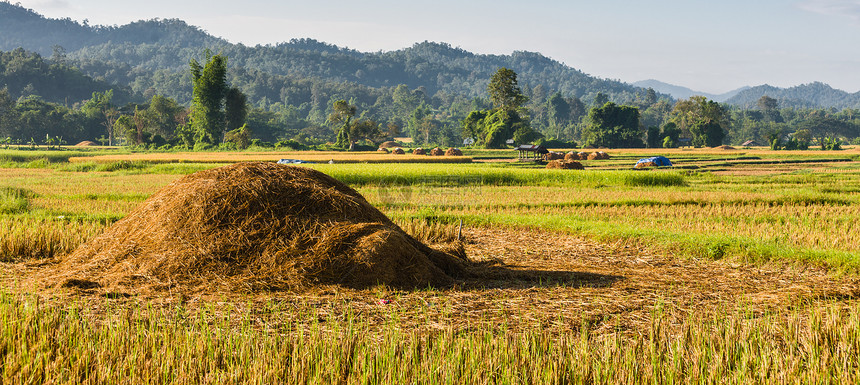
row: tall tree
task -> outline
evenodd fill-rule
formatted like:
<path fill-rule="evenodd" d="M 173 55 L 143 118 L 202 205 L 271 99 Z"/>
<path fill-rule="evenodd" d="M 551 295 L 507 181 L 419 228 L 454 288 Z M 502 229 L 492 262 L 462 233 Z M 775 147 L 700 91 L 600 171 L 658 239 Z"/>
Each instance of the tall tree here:
<path fill-rule="evenodd" d="M 225 99 L 225 114 L 226 130 L 229 131 L 237 129 L 243 126 L 246 121 L 248 113 L 247 98 L 245 94 L 241 92 L 238 88 L 232 87 L 226 92 Z"/>
<path fill-rule="evenodd" d="M 561 94 L 557 92 L 551 96 L 547 101 L 547 110 L 551 128 L 553 128 L 556 133 L 556 139 L 561 139 L 563 128 L 568 124 L 570 117 L 570 106 L 561 95 Z"/>
<path fill-rule="evenodd" d="M 725 138 L 725 132 L 730 126 L 730 118 L 728 110 L 718 103 L 708 99 L 703 96 L 694 96 L 689 99 L 678 101 L 672 111 L 672 116 L 671 121 L 675 123 L 679 129 L 689 134 L 695 146 L 702 146 L 720 142 Z M 722 134 L 717 132 L 722 130 Z"/>
<path fill-rule="evenodd" d="M 493 103 L 497 108 L 509 110 L 515 110 L 522 106 L 528 99 L 523 95 L 522 91 L 518 85 L 517 75 L 513 70 L 503 67 L 497 70 L 492 76 L 488 85 L 488 92 Z"/>
<path fill-rule="evenodd" d="M 347 148 L 351 151 L 354 147 L 354 143 L 350 135 L 350 128 L 352 120 L 356 113 L 356 107 L 343 100 L 338 100 L 333 103 L 332 107 L 332 111 L 327 120 L 338 127 L 338 132 L 336 146 L 343 148 Z"/>
<path fill-rule="evenodd" d="M 228 87 L 226 79 L 227 67 L 227 57 L 220 55 L 208 57 L 207 63 L 203 66 L 194 59 L 190 60 L 193 88 L 191 122 L 196 135 L 196 141 L 211 144 L 218 144 L 223 136 L 225 125 L 224 101 Z"/>
<path fill-rule="evenodd" d="M 642 135 L 639 129 L 639 113 L 638 108 L 630 106 L 619 106 L 612 102 L 608 102 L 601 107 L 594 108 L 589 112 L 588 119 L 589 123 L 583 133 L 583 140 L 585 145 L 591 147 L 626 148 L 643 146 Z"/>
<path fill-rule="evenodd" d="M 108 145 L 112 146 L 115 144 L 114 125 L 119 116 L 119 112 L 111 103 L 113 96 L 113 88 L 103 93 L 99 92 L 93 92 L 92 97 L 81 108 L 85 115 L 89 118 L 100 122 L 106 128 L 108 136 Z"/>

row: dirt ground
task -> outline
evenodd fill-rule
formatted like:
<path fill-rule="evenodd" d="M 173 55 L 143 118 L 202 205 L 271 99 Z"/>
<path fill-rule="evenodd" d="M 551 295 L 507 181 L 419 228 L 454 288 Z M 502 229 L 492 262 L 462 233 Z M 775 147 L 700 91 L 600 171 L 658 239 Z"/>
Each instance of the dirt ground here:
<path fill-rule="evenodd" d="M 471 277 L 465 278 L 454 288 L 403 291 L 380 287 L 368 290 L 353 290 L 332 286 L 301 293 L 278 292 L 257 294 L 215 293 L 189 295 L 178 290 L 160 293 L 102 293 L 94 291 L 45 292 L 19 284 L 42 269 L 38 263 L 0 265 L 2 283 L 12 292 L 36 294 L 56 303 L 84 298 L 96 310 L 104 307 L 116 309 L 118 304 L 149 304 L 214 309 L 218 312 L 249 312 L 268 328 L 277 328 L 312 319 L 321 323 L 352 318 L 368 325 L 386 325 L 413 330 L 455 329 L 466 330 L 504 327 L 512 330 L 538 327 L 558 331 L 579 330 L 584 324 L 594 333 L 619 332 L 637 334 L 647 331 L 656 311 L 671 322 L 681 323 L 691 318 L 726 312 L 751 317 L 787 314 L 799 308 L 829 304 L 855 304 L 860 294 L 860 277 L 836 277 L 824 269 L 805 265 L 744 265 L 726 261 L 699 260 L 662 254 L 624 244 L 605 244 L 562 233 L 496 228 L 465 228 L 467 255 L 478 264 Z"/>

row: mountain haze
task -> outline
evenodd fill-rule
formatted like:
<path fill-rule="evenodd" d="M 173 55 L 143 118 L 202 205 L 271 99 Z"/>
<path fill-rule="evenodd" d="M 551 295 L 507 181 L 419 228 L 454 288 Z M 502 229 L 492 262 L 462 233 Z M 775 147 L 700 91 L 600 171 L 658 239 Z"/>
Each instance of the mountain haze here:
<path fill-rule="evenodd" d="M 749 88 L 750 87 L 744 87 L 721 94 L 713 94 L 697 91 L 684 87 L 662 82 L 654 79 L 649 79 L 633 83 L 634 86 L 645 88 L 652 88 L 657 92 L 670 95 L 676 99 L 687 99 L 693 96 L 704 96 L 712 100 L 719 102 L 724 102 L 740 92 Z"/>

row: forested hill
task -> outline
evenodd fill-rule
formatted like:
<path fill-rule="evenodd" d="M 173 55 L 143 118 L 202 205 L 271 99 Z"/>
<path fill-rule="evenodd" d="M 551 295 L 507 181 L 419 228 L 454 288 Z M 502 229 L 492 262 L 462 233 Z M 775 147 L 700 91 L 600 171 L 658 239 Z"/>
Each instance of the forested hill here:
<path fill-rule="evenodd" d="M 860 108 L 860 92 L 850 93 L 835 89 L 824 83 L 816 82 L 788 88 L 781 88 L 765 85 L 754 87 L 743 91 L 726 101 L 727 103 L 749 108 L 755 106 L 757 101 L 764 95 L 777 99 L 780 107 L 786 108 L 790 107 L 801 108 Z"/>
<path fill-rule="evenodd" d="M 186 76 L 190 58 L 202 59 L 204 49 L 227 55 L 230 68 L 240 68 L 244 75 L 278 76 L 340 83 L 347 82 L 374 88 L 395 86 L 405 83 L 410 89 L 423 88 L 428 95 L 434 95 L 438 91 L 470 97 L 485 96 L 488 79 L 500 67 L 509 67 L 518 73 L 521 87 L 529 94 L 538 86 L 540 93 L 559 91 L 566 96 L 575 96 L 588 100 L 600 92 L 619 102 L 631 101 L 643 90 L 625 83 L 593 77 L 537 53 L 517 52 L 510 55 L 477 55 L 447 44 L 424 42 L 398 51 L 364 53 L 308 39 L 295 39 L 281 44 L 251 47 L 214 37 L 198 28 L 176 19 L 141 21 L 122 26 L 96 26 L 82 25 L 69 19 L 50 19 L 17 5 L 0 1 L 0 50 L 7 51 L 20 47 L 48 56 L 53 54 L 56 46 L 62 47 L 69 60 L 90 76 L 130 87 L 141 95 L 149 89 L 187 102 L 187 95 L 170 91 L 183 82 L 182 76 Z M 270 93 L 249 91 L 249 97 Z M 285 102 L 281 94 L 276 100 L 266 95 L 269 100 Z"/>
<path fill-rule="evenodd" d="M 38 54 L 19 48 L 8 52 L 0 51 L 0 90 L 4 89 L 13 98 L 32 96 L 38 96 L 46 101 L 66 105 L 71 105 L 90 98 L 93 92 L 105 92 L 113 88 L 115 99 L 118 103 L 126 103 L 135 99 L 129 88 L 94 79 L 83 74 L 80 70 L 69 65 L 60 57 L 47 61 Z"/>

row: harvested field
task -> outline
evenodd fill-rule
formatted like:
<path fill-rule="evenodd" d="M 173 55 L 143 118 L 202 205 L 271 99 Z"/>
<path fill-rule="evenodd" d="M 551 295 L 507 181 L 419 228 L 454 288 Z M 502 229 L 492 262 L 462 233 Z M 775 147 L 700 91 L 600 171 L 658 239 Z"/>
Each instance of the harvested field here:
<path fill-rule="evenodd" d="M 280 316 L 296 317 L 311 311 L 321 320 L 333 321 L 354 317 L 374 329 L 392 323 L 391 314 L 396 314 L 398 328 L 428 332 L 440 329 L 479 330 L 505 325 L 509 331 L 526 331 L 537 326 L 554 333 L 576 331 L 586 324 L 594 335 L 622 333 L 631 337 L 647 333 L 653 322 L 655 306 L 664 306 L 663 320 L 668 327 L 682 324 L 691 316 L 738 312 L 755 316 L 788 316 L 796 305 L 856 302 L 860 296 L 860 277 L 835 277 L 823 269 L 777 265 L 756 266 L 676 257 L 622 243 L 605 244 L 566 234 L 522 229 L 469 228 L 464 230 L 466 254 L 476 262 L 471 277 L 458 280 L 458 284 L 450 289 L 405 291 L 382 287 L 363 291 L 326 284 L 301 293 L 255 293 L 253 302 L 262 307 L 275 300 L 281 308 L 296 309 Z M 190 307 L 205 306 L 213 301 L 241 301 L 249 296 L 229 291 L 203 292 L 188 296 L 180 291 L 172 291 L 165 296 L 150 292 L 140 293 L 139 300 L 168 304 L 186 300 Z M 6 286 L 16 276 L 39 275 L 46 267 L 41 264 L 2 264 Z M 66 289 L 66 293 L 92 295 L 107 293 Z"/>
<path fill-rule="evenodd" d="M 655 155 L 652 149 L 613 150 L 612 160 L 589 161 L 587 171 L 565 172 L 513 161 L 511 150 L 464 150 L 481 164 L 340 164 L 361 159 L 410 159 L 418 156 L 331 152 L 293 153 L 282 158 L 324 157 L 324 163 L 305 166 L 327 174 L 352 188 L 414 240 L 463 261 L 460 274 L 448 273 L 448 285 L 403 285 L 374 278 L 358 285 L 330 278 L 313 268 L 294 273 L 309 258 L 288 258 L 293 245 L 312 250 L 328 227 L 308 225 L 310 237 L 292 236 L 284 224 L 314 217 L 332 224 L 325 214 L 297 216 L 254 208 L 308 204 L 331 194 L 317 191 L 286 199 L 269 185 L 232 177 L 241 189 L 260 192 L 224 199 L 181 198 L 193 188 L 174 188 L 166 197 L 158 191 L 196 171 L 218 172 L 214 163 L 172 164 L 134 160 L 66 162 L 69 156 L 120 155 L 117 150 L 5 151 L 0 180 L 0 262 L 0 328 L 7 332 L 0 345 L 0 382 L 89 383 L 418 383 L 857 383 L 860 370 L 860 238 L 858 228 L 860 164 L 856 151 L 795 153 L 757 150 L 661 149 L 677 166 L 647 172 L 628 170 L 638 158 Z M 356 238 L 327 237 L 343 249 L 309 257 L 325 266 L 392 245 L 423 249 L 401 234 L 382 239 L 361 232 Z M 137 229 L 126 223 L 155 201 L 160 201 L 157 217 L 184 217 L 203 226 L 170 227 L 153 220 Z M 166 243 L 161 251 L 90 257 L 75 251 L 106 240 L 106 250 Z M 198 153 L 198 158 L 249 159 L 251 153 Z M 266 239 L 290 239 L 270 249 L 279 251 L 265 259 Z M 360 219 L 365 211 L 349 205 L 334 205 Z M 375 228 L 381 219 L 356 223 L 355 228 Z M 183 241 L 148 242 L 167 233 Z M 200 209 L 207 202 L 220 202 L 229 209 Z M 190 247 L 202 255 L 171 255 Z M 401 258 L 403 247 L 395 247 L 388 260 Z M 200 222 L 198 211 L 211 212 Z M 381 247 L 362 247 L 366 240 Z M 379 231 L 399 232 L 382 225 Z"/>

